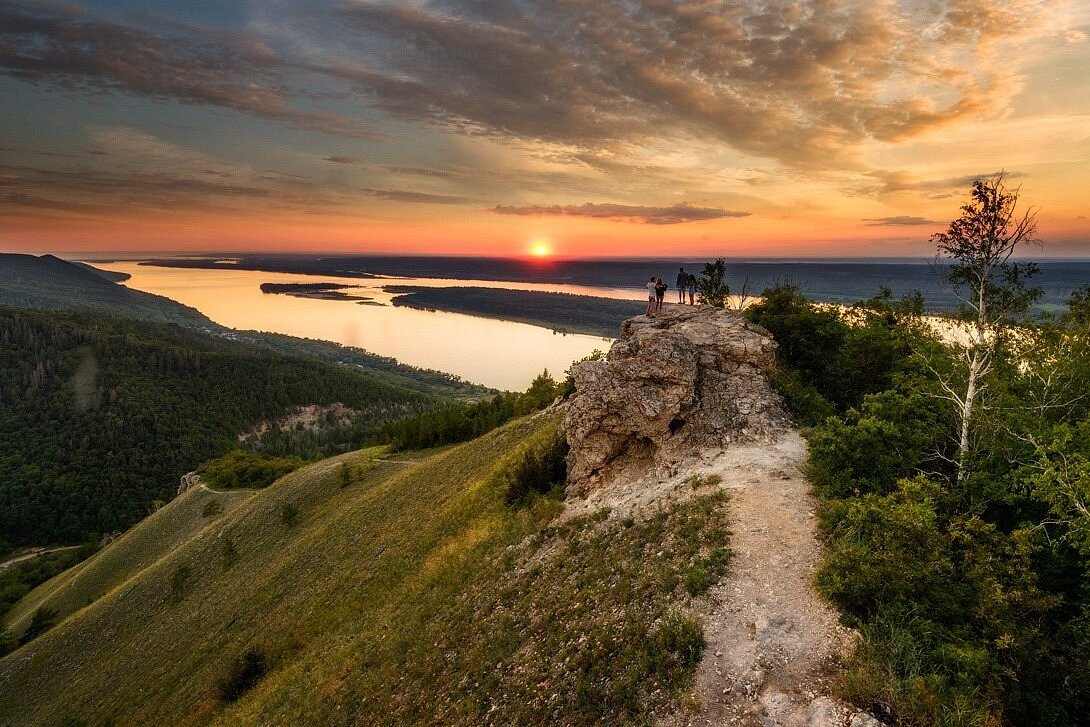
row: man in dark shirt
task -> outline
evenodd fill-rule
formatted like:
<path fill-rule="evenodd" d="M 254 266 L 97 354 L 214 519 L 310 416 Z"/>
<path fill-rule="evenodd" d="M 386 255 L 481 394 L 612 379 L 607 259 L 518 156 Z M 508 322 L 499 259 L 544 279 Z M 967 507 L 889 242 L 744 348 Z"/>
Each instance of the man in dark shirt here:
<path fill-rule="evenodd" d="M 683 267 L 680 267 L 676 280 L 676 285 L 679 295 L 679 304 L 684 304 L 685 293 L 689 280 L 689 274 L 685 271 Z"/>

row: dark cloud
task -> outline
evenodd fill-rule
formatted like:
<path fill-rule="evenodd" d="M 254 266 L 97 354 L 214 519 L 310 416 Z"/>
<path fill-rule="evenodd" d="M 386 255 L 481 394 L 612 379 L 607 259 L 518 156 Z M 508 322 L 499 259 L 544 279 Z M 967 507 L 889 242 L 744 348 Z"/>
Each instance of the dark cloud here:
<path fill-rule="evenodd" d="M 0 72 L 28 81 L 93 92 L 118 91 L 151 98 L 226 108 L 316 131 L 368 139 L 378 136 L 369 121 L 304 107 L 319 94 L 313 82 L 318 76 L 342 88 L 324 90 L 347 107 L 360 100 L 400 117 L 433 123 L 461 132 L 559 143 L 580 150 L 624 151 L 630 143 L 687 137 L 721 141 L 743 152 L 779 160 L 791 166 L 852 165 L 851 148 L 868 139 L 895 141 L 995 107 L 1010 96 L 1014 70 L 985 60 L 989 50 L 1035 26 L 1032 6 L 1002 7 L 982 0 L 952 0 L 904 5 L 866 0 L 812 0 L 806 3 L 728 2 L 721 0 L 525 0 L 516 4 L 484 0 L 439 0 L 411 3 L 286 0 L 278 5 L 275 32 L 296 42 L 293 56 L 275 50 L 258 34 L 210 30 L 161 20 L 121 23 L 69 5 L 10 0 L 0 7 Z"/>
<path fill-rule="evenodd" d="M 368 124 L 319 110 L 300 110 L 290 103 L 294 92 L 287 79 L 284 63 L 256 36 L 221 32 L 203 32 L 195 28 L 175 25 L 153 32 L 129 25 L 95 19 L 74 6 L 14 1 L 0 5 L 0 73 L 38 84 L 50 84 L 87 92 L 119 91 L 149 98 L 225 108 L 319 132 L 368 139 L 380 137 Z"/>
<path fill-rule="evenodd" d="M 687 135 L 721 140 L 742 151 L 797 166 L 849 162 L 847 150 L 864 139 L 895 141 L 992 108 L 1009 96 L 1010 88 L 998 65 L 950 73 L 943 56 L 959 52 L 969 56 L 1034 25 L 1029 9 L 988 12 L 985 4 L 951 0 L 903 10 L 899 4 L 818 0 L 803 4 L 727 3 L 716 0 L 567 0 L 528 0 L 518 3 L 464 0 L 407 5 L 377 2 L 346 3 L 332 11 L 343 51 L 313 68 L 345 80 L 389 112 L 469 132 L 545 140 L 587 148 L 608 148 L 643 139 Z M 928 26 L 943 30 L 935 39 L 918 30 Z M 338 36 L 325 24 L 320 31 L 331 41 Z"/>
<path fill-rule="evenodd" d="M 917 216 L 892 216 L 888 217 L 863 219 L 862 221 L 870 226 L 907 226 L 928 225 L 941 224 L 937 221 Z"/>
<path fill-rule="evenodd" d="M 530 216 L 537 215 L 585 217 L 616 221 L 632 221 L 657 225 L 666 225 L 731 217 L 748 217 L 750 212 L 711 208 L 695 207 L 685 204 L 681 204 L 663 207 L 641 206 L 618 204 L 586 203 L 581 205 L 558 205 L 496 206 L 491 210 L 497 214 Z"/>
<path fill-rule="evenodd" d="M 441 178 L 452 178 L 464 176 L 464 173 L 448 169 L 380 164 L 376 164 L 364 158 L 351 156 L 329 156 L 322 159 L 332 163 L 365 167 L 390 173 Z"/>
<path fill-rule="evenodd" d="M 386 189 L 368 189 L 359 190 L 362 194 L 402 202 L 436 204 L 464 204 L 476 201 L 471 198 L 459 196 L 432 194 L 406 190 Z"/>
<path fill-rule="evenodd" d="M 0 163 L 0 208 L 5 213 L 47 217 L 55 213 L 76 213 L 88 216 L 115 216 L 120 209 L 166 211 L 214 210 L 237 214 L 250 214 L 254 209 L 312 211 L 334 214 L 357 198 L 346 189 L 331 189 L 306 178 L 226 163 L 127 128 L 107 128 L 94 131 L 93 142 L 104 155 L 93 157 L 94 165 L 72 163 L 52 166 Z"/>

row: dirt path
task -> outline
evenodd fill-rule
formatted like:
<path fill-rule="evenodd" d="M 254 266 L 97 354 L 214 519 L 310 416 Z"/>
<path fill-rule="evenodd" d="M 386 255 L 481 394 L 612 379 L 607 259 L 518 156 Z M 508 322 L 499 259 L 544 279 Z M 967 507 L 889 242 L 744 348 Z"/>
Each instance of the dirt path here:
<path fill-rule="evenodd" d="M 774 445 L 753 445 L 731 448 L 709 463 L 706 471 L 722 477 L 720 486 L 731 493 L 732 562 L 726 579 L 711 592 L 704 603 L 706 650 L 697 672 L 692 703 L 700 705 L 695 711 L 680 713 L 663 722 L 667 725 L 868 725 L 867 717 L 829 698 L 829 680 L 851 641 L 851 632 L 839 626 L 835 612 L 816 595 L 810 583 L 821 553 L 809 484 L 800 470 L 806 456 L 806 443 L 797 431 L 790 430 Z"/>
<path fill-rule="evenodd" d="M 0 563 L 0 571 L 4 570 L 18 563 L 44 556 L 53 553 L 76 549 L 81 546 L 57 546 L 59 547 L 38 548 L 22 553 L 15 555 Z"/>
<path fill-rule="evenodd" d="M 692 477 L 720 476 L 718 486 L 729 493 L 733 556 L 726 579 L 698 604 L 705 626 L 706 647 L 690 698 L 683 700 L 690 707 L 659 721 L 662 727 L 738 725 L 832 727 L 873 727 L 881 723 L 829 697 L 831 677 L 836 673 L 839 659 L 849 650 L 853 634 L 839 625 L 834 610 L 819 598 L 810 584 L 821 553 L 810 486 L 800 469 L 806 458 L 806 442 L 796 430 L 787 430 L 775 444 L 736 445 L 725 450 L 705 453 L 701 460 L 678 466 L 672 475 L 603 487 L 584 500 L 570 501 L 565 518 L 607 507 L 620 516 L 654 506 L 665 499 L 685 497 L 693 491 Z"/>

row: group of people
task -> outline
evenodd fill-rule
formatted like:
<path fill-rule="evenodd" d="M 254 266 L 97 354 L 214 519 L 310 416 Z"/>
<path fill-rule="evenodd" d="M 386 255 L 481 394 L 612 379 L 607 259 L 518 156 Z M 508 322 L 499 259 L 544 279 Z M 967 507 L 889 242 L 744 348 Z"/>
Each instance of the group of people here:
<path fill-rule="evenodd" d="M 661 277 L 651 276 L 646 286 L 648 293 L 648 302 L 646 314 L 649 318 L 662 311 L 665 296 L 668 286 Z M 685 271 L 684 267 L 680 267 L 676 279 L 676 285 L 678 292 L 678 304 L 684 304 L 686 295 L 688 295 L 688 304 L 695 305 L 695 300 L 697 277 L 691 273 Z"/>

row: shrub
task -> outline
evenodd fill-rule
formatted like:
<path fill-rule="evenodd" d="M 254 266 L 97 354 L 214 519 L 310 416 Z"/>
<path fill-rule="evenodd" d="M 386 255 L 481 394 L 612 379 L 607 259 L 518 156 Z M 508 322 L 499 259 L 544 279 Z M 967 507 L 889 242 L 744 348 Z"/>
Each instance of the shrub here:
<path fill-rule="evenodd" d="M 202 518 L 208 518 L 213 517 L 222 513 L 223 511 L 223 506 L 221 502 L 215 498 L 206 503 L 202 511 Z"/>
<path fill-rule="evenodd" d="M 545 495 L 566 481 L 566 459 L 568 444 L 562 432 L 557 429 L 534 437 L 503 464 L 497 474 L 507 505 L 520 506 L 528 504 L 536 495 Z"/>
<path fill-rule="evenodd" d="M 230 537 L 226 537 L 223 542 L 221 549 L 224 567 L 225 570 L 231 567 L 238 559 L 238 551 L 233 541 Z"/>
<path fill-rule="evenodd" d="M 286 503 L 282 505 L 280 512 L 281 514 L 281 522 L 288 527 L 292 527 L 297 523 L 299 511 L 295 505 L 291 503 Z"/>
<path fill-rule="evenodd" d="M 192 575 L 192 568 L 187 564 L 182 564 L 175 567 L 171 574 L 170 581 L 170 588 L 172 597 L 175 602 L 179 602 L 183 599 Z"/>
<path fill-rule="evenodd" d="M 28 626 L 20 638 L 20 643 L 25 644 L 47 631 L 54 626 L 58 617 L 58 613 L 54 610 L 43 607 L 39 607 L 34 613 Z"/>
<path fill-rule="evenodd" d="M 219 696 L 222 701 L 228 703 L 235 702 L 251 690 L 267 672 L 267 659 L 265 653 L 257 648 L 250 648 L 233 661 L 218 684 Z"/>

